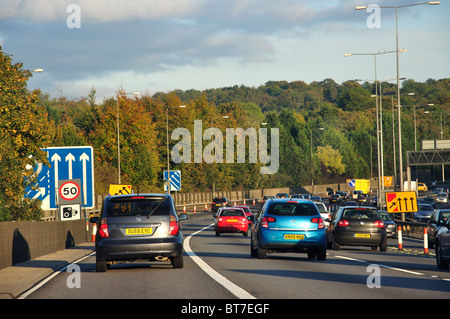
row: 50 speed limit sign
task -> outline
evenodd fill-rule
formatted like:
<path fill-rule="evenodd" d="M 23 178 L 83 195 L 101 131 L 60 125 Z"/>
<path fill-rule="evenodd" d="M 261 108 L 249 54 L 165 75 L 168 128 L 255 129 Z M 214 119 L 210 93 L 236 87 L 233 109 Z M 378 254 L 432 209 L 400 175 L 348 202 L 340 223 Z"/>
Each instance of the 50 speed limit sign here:
<path fill-rule="evenodd" d="M 80 202 L 81 204 L 81 195 L 80 197 L 81 192 L 80 181 L 78 180 L 63 180 L 65 181 L 60 181 L 59 190 L 58 192 L 59 196 L 59 204 L 69 203 Z"/>

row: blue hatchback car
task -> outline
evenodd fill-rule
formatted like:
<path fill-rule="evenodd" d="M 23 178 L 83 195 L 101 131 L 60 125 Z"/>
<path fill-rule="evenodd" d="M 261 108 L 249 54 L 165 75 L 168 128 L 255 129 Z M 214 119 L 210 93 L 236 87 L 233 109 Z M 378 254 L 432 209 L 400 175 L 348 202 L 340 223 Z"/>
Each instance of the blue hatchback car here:
<path fill-rule="evenodd" d="M 261 259 L 266 258 L 267 253 L 286 252 L 307 253 L 309 258 L 316 258 L 319 260 L 326 260 L 326 254 L 327 242 L 325 224 L 317 208 L 313 202 L 307 200 L 277 199 L 269 199 L 262 207 L 260 211 L 256 214 L 251 232 L 251 256 Z"/>

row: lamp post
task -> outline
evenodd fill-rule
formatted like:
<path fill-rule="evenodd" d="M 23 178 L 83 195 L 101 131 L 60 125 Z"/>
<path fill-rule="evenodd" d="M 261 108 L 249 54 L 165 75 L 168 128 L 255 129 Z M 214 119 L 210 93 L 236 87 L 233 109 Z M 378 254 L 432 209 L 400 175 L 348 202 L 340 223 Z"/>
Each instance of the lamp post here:
<path fill-rule="evenodd" d="M 428 106 L 432 106 L 435 104 L 429 103 L 431 104 L 421 105 L 413 105 L 413 109 L 414 123 L 414 150 L 417 151 L 417 133 L 416 116 L 416 108 L 419 108 Z"/>
<path fill-rule="evenodd" d="M 168 116 L 168 110 L 174 107 L 168 106 L 166 109 L 166 136 L 167 156 L 167 192 L 170 194 L 171 183 L 170 172 L 169 150 L 169 139 Z M 183 108 L 187 107 L 185 105 L 182 105 L 178 106 L 174 106 L 176 107 Z"/>
<path fill-rule="evenodd" d="M 117 137 L 118 157 L 118 184 L 121 184 L 121 164 L 120 145 L 120 134 L 119 115 L 119 94 L 117 97 Z M 133 92 L 129 93 L 123 93 L 123 95 L 139 95 L 142 93 L 138 92 Z"/>
<path fill-rule="evenodd" d="M 398 125 L 399 161 L 400 188 L 402 192 L 404 189 L 403 181 L 403 177 L 402 170 L 403 172 L 402 154 L 401 128 L 401 115 L 400 94 L 400 90 L 399 59 L 398 36 L 398 9 L 401 8 L 422 5 L 438 5 L 441 3 L 438 1 L 430 1 L 426 2 L 397 6 L 380 6 L 380 8 L 391 8 L 395 9 L 396 15 L 396 60 L 397 82 L 397 96 L 398 118 Z M 367 9 L 367 6 L 356 6 L 354 10 L 363 10 Z"/>
<path fill-rule="evenodd" d="M 382 112 L 380 111 L 378 99 L 378 89 L 377 68 L 376 59 L 377 55 L 392 53 L 397 52 L 398 54 L 398 50 L 394 51 L 395 50 L 388 51 L 380 51 L 373 53 L 349 53 L 344 54 L 344 57 L 349 57 L 355 55 L 369 55 L 373 56 L 374 60 L 374 73 L 375 77 L 374 81 L 375 85 L 376 112 L 376 122 L 377 130 L 376 134 L 377 140 L 377 152 L 378 174 L 378 185 L 377 192 L 378 202 L 381 208 L 381 188 L 385 189 L 384 188 L 384 170 L 383 155 L 383 151 L 380 152 L 380 143 L 383 150 L 382 143 L 382 134 L 380 128 L 382 128 Z M 401 52 L 406 52 L 406 49 L 402 49 Z M 379 140 L 381 135 L 381 141 Z"/>

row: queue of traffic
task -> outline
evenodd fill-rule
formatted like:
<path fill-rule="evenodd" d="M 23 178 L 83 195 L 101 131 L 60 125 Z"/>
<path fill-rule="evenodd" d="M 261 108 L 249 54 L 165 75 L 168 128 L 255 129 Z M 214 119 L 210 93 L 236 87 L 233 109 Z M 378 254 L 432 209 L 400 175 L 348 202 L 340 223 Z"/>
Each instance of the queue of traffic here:
<path fill-rule="evenodd" d="M 225 197 L 214 198 L 211 208 L 215 220 L 214 229 L 216 236 L 225 233 L 239 233 L 246 237 L 250 234 L 250 256 L 265 260 L 267 254 L 283 252 L 306 253 L 309 259 L 326 260 L 327 249 L 339 250 L 343 245 L 358 246 L 369 246 L 373 250 L 387 252 L 387 237 L 396 237 L 396 226 L 391 214 L 376 209 L 373 205 L 367 204 L 362 200 L 341 202 L 336 210 L 330 212 L 321 198 L 307 194 L 300 195 L 279 194 L 275 196 L 266 196 L 262 201 L 261 206 L 256 213 L 252 213 L 249 207 L 244 205 L 232 206 Z M 177 214 L 172 197 L 168 194 L 131 194 L 106 197 L 99 217 L 92 217 L 90 221 L 98 226 L 95 240 L 96 254 L 96 271 L 105 272 L 114 263 L 144 259 L 171 262 L 174 268 L 183 268 L 183 238 L 181 221 L 188 219 L 187 213 Z M 439 269 L 448 269 L 450 260 L 450 209 L 435 210 L 428 220 L 430 247 L 435 247 L 437 265 Z M 357 194 L 357 199 L 362 199 L 361 194 Z M 331 204 L 334 196 L 329 196 Z"/>

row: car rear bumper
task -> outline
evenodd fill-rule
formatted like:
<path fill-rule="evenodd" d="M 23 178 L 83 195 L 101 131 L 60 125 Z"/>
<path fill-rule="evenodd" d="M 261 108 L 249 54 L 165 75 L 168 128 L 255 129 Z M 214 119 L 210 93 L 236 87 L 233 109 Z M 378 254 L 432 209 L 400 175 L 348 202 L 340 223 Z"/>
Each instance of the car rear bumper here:
<path fill-rule="evenodd" d="M 284 231 L 278 230 L 274 231 L 269 229 L 270 230 L 264 230 L 260 232 L 259 242 L 259 246 L 264 249 L 276 251 L 303 251 L 321 249 L 326 249 L 326 235 L 325 230 L 308 231 L 300 232 Z M 284 236 L 286 234 L 291 234 L 302 235 L 305 237 L 301 240 L 297 239 L 285 239 Z"/>
<path fill-rule="evenodd" d="M 101 239 L 96 245 L 96 256 L 97 260 L 112 261 L 126 260 L 143 259 L 152 259 L 158 256 L 169 257 L 180 257 L 183 253 L 183 245 L 182 236 L 177 236 L 172 238 L 150 240 L 138 240 L 134 241 L 126 240 L 119 240 Z"/>
<path fill-rule="evenodd" d="M 343 231 L 339 231 L 335 233 L 335 241 L 342 245 L 368 246 L 376 246 L 380 245 L 386 235 L 386 232 L 369 233 L 359 232 Z M 363 234 L 370 237 L 356 237 Z"/>
<path fill-rule="evenodd" d="M 246 225 L 229 225 L 217 226 L 216 225 L 215 230 L 222 233 L 231 232 L 243 232 L 248 231 L 248 224 Z"/>

